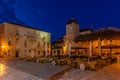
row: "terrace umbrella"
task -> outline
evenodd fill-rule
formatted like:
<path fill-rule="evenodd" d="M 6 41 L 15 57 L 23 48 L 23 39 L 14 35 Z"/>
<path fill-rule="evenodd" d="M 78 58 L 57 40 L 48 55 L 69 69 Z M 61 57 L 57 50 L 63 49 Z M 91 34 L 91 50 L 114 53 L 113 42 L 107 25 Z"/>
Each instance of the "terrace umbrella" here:
<path fill-rule="evenodd" d="M 112 55 L 111 52 L 112 54 L 112 49 L 114 49 L 118 48 L 116 49 L 120 48 L 120 45 L 114 44 L 109 44 L 101 46 L 102 49 L 110 49 L 110 53 L 111 57 Z"/>

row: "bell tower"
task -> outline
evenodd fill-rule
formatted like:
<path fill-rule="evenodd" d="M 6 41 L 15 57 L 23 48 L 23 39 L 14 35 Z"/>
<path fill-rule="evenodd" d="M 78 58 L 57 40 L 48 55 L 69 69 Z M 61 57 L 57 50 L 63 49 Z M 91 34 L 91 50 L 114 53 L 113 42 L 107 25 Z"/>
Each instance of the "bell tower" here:
<path fill-rule="evenodd" d="M 66 24 L 66 39 L 69 43 L 73 44 L 74 40 L 78 35 L 79 33 L 79 24 L 74 18 L 73 16 Z"/>
<path fill-rule="evenodd" d="M 79 32 L 79 24 L 74 18 L 73 16 L 66 24 L 66 31 L 65 42 L 66 52 L 70 57 L 71 53 L 71 47 L 75 45 L 74 39 L 78 36 Z"/>

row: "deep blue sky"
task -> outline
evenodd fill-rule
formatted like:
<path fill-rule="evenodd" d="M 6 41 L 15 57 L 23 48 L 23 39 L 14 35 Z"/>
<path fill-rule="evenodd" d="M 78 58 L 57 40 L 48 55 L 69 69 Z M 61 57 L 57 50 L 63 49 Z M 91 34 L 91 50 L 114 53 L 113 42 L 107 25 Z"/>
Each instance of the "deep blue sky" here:
<path fill-rule="evenodd" d="M 53 40 L 60 37 L 65 34 L 65 28 L 66 22 L 72 17 L 70 16 L 74 16 L 77 21 L 78 21 L 80 25 L 80 29 L 90 28 L 90 24 L 94 24 L 94 29 L 97 29 L 103 27 L 108 27 L 106 26 L 111 25 L 115 26 L 120 27 L 120 0 L 0 0 L 0 22 L 9 21 L 9 22 L 13 22 L 30 26 L 50 32 L 52 35 L 52 40 Z"/>

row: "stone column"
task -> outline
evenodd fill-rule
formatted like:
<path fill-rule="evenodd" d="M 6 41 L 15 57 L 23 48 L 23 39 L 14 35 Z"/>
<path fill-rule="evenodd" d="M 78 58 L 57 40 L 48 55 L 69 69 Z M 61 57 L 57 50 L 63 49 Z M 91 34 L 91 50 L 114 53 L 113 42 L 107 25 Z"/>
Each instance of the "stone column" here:
<path fill-rule="evenodd" d="M 89 56 L 92 57 L 92 41 L 90 41 L 89 44 Z"/>
<path fill-rule="evenodd" d="M 48 47 L 47 42 L 46 40 L 45 43 L 45 55 L 47 58 L 48 53 L 47 49 L 48 51 L 47 45 Z"/>
<path fill-rule="evenodd" d="M 71 56 L 71 43 L 69 43 L 68 46 L 68 55 Z"/>
<path fill-rule="evenodd" d="M 98 38 L 98 53 L 100 57 L 101 55 L 101 40 L 102 39 Z"/>

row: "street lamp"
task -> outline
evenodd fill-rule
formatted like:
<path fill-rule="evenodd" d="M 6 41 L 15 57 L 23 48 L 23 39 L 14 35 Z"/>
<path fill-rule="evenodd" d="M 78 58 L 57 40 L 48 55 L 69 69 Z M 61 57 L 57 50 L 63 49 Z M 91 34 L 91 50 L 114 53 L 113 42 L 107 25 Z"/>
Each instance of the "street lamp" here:
<path fill-rule="evenodd" d="M 3 46 L 2 44 L 2 48 L 5 48 L 4 44 Z"/>
<path fill-rule="evenodd" d="M 4 45 L 0 46 L 2 47 L 3 55 L 5 52 L 5 46 Z"/>

